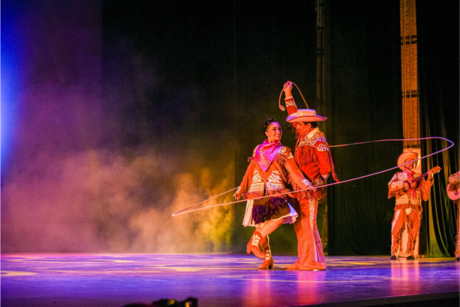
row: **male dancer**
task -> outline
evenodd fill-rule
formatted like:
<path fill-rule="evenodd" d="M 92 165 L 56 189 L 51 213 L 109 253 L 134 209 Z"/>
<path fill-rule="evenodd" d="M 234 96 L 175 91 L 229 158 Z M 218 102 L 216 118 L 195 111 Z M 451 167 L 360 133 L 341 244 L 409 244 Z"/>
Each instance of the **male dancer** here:
<path fill-rule="evenodd" d="M 407 226 L 408 235 L 408 239 L 406 248 L 407 260 L 415 260 L 418 255 L 418 251 L 415 247 L 421 224 L 422 216 L 422 199 L 427 202 L 433 182 L 433 175 L 430 171 L 426 182 L 422 177 L 420 182 L 416 182 L 412 179 L 419 178 L 421 174 L 415 173 L 416 164 L 419 157 L 418 153 L 414 152 L 409 149 L 405 149 L 398 159 L 398 165 L 413 161 L 415 162 L 399 167 L 404 171 L 396 173 L 388 184 L 389 188 L 388 198 L 395 196 L 396 200 L 395 212 L 392 223 L 391 238 L 391 260 L 396 260 L 401 250 L 401 242 L 403 231 Z"/>
<path fill-rule="evenodd" d="M 448 190 L 449 196 L 457 205 L 457 231 L 456 242 L 455 257 L 457 261 L 460 261 L 460 200 L 459 196 L 460 191 L 459 187 L 460 183 L 460 171 L 456 173 L 449 176 L 449 183 Z"/>
<path fill-rule="evenodd" d="M 332 173 L 334 180 L 338 181 L 335 171 L 329 147 L 324 135 L 317 127 L 317 122 L 326 120 L 326 117 L 316 115 L 316 111 L 311 109 L 298 109 L 292 96 L 292 82 L 289 81 L 284 84 L 285 101 L 287 109 L 289 115 L 286 120 L 290 123 L 295 130 L 297 141 L 295 149 L 295 159 L 297 163 L 307 179 L 315 186 L 325 184 L 330 174 Z M 319 188 L 315 193 L 302 193 L 298 199 L 299 203 L 295 208 L 298 212 L 299 216 L 294 225 L 298 241 L 298 260 L 294 264 L 286 266 L 286 269 L 318 271 L 317 270 L 326 270 L 326 265 L 321 242 L 316 222 L 317 215 L 318 201 L 324 196 L 325 192 L 324 188 Z M 295 190 L 301 189 L 293 184 Z"/>

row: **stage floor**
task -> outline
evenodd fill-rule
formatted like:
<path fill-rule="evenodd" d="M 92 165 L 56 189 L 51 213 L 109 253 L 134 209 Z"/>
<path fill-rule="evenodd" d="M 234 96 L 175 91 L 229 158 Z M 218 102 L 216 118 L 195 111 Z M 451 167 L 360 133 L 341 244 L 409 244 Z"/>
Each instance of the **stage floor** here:
<path fill-rule="evenodd" d="M 459 296 L 460 263 L 451 258 L 390 261 L 389 257 L 327 257 L 328 270 L 316 272 L 283 270 L 281 266 L 295 262 L 296 256 L 275 256 L 275 270 L 256 270 L 261 260 L 247 255 L 215 254 L 182 255 L 150 254 L 6 254 L 1 257 L 1 306 L 109 306 L 116 307 L 135 302 L 150 303 L 165 297 L 182 301 L 189 297 L 198 297 L 198 306 L 300 306 L 316 304 L 332 304 L 341 302 L 336 306 L 355 306 L 410 301 L 416 296 L 422 299 Z"/>

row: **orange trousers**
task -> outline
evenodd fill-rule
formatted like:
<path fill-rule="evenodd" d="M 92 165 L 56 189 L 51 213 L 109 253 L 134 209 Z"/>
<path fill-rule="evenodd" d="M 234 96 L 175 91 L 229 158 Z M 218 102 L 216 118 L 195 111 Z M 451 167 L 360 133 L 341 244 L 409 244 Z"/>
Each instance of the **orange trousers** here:
<path fill-rule="evenodd" d="M 391 238 L 391 255 L 398 255 L 400 251 L 400 246 L 402 238 L 402 235 L 405 229 L 406 224 L 408 228 L 408 237 L 406 249 L 406 254 L 418 257 L 418 251 L 416 256 L 414 252 L 416 241 L 419 234 L 422 218 L 422 206 L 412 206 L 410 214 L 407 214 L 406 210 L 410 207 L 407 203 L 396 207 L 392 223 Z"/>
<path fill-rule="evenodd" d="M 457 228 L 456 245 L 455 254 L 455 258 L 459 258 L 460 256 L 460 203 L 457 203 Z"/>
<path fill-rule="evenodd" d="M 317 199 L 313 198 L 314 199 L 303 199 L 299 201 L 293 201 L 294 207 L 298 213 L 298 218 L 294 224 L 294 228 L 297 236 L 298 244 L 298 256 L 299 258 L 297 262 L 300 267 L 310 269 L 325 269 L 326 265 L 321 241 L 316 222 L 318 203 Z"/>

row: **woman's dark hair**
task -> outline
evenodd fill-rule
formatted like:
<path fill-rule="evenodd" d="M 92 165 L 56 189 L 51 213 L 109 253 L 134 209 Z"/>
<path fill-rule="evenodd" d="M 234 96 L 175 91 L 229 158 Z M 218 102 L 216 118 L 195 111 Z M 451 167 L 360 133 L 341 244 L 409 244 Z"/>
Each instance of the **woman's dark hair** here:
<path fill-rule="evenodd" d="M 272 118 L 268 118 L 264 123 L 261 129 L 262 129 L 262 132 L 264 136 L 266 136 L 265 133 L 266 132 L 268 127 L 271 123 L 275 122 L 279 123 L 278 122 L 276 119 Z"/>

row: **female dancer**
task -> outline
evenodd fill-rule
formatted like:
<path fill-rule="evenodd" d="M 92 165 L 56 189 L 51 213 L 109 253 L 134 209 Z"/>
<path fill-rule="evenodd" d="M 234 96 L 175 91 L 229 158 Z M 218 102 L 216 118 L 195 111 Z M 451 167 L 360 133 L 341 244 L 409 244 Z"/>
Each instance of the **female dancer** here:
<path fill-rule="evenodd" d="M 289 148 L 281 144 L 282 129 L 279 123 L 274 118 L 270 118 L 265 121 L 262 130 L 267 139 L 255 148 L 250 164 L 243 179 L 234 196 L 237 200 L 242 197 L 249 200 L 246 209 L 246 213 L 243 222 L 243 226 L 252 226 L 256 228 L 247 246 L 247 254 L 253 253 L 257 257 L 265 260 L 258 269 L 273 269 L 274 264 L 269 243 L 268 235 L 277 229 L 282 223 L 294 223 L 297 217 L 297 213 L 287 200 L 287 195 L 261 198 L 267 196 L 288 192 L 288 184 L 294 182 L 303 189 L 317 191 L 305 177 L 295 162 L 294 157 Z M 262 246 L 263 253 L 259 250 Z"/>

